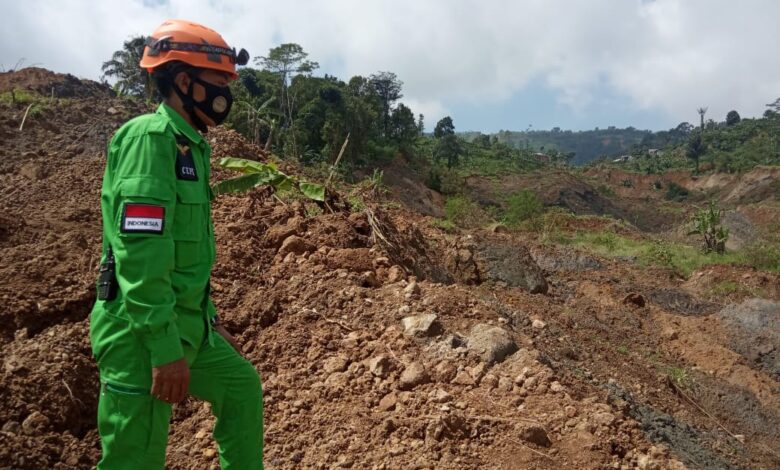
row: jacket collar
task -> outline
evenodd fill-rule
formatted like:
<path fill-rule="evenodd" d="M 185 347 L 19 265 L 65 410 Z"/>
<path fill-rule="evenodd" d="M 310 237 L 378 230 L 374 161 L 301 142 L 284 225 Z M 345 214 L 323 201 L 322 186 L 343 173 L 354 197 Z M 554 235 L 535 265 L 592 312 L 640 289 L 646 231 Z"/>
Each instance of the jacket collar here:
<path fill-rule="evenodd" d="M 201 144 L 204 140 L 201 134 L 194 129 L 179 113 L 169 106 L 163 103 L 161 103 L 156 112 L 167 117 L 171 122 L 176 132 L 182 134 L 195 144 Z"/>

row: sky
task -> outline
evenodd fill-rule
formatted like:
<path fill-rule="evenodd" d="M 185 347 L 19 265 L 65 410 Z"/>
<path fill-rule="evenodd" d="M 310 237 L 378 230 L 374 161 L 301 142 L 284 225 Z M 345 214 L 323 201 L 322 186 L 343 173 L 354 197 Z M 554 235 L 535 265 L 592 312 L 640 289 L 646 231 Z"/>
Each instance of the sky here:
<path fill-rule="evenodd" d="M 11 70 L 19 62 L 95 80 L 100 79 L 100 65 L 132 35 L 148 35 L 166 18 L 182 18 L 200 22 L 220 32 L 230 45 L 246 48 L 253 57 L 267 54 L 269 49 L 287 41 L 300 44 L 320 66 L 319 74 L 329 73 L 342 79 L 391 70 L 404 82 L 402 101 L 416 113 L 424 113 L 427 131 L 444 115 L 452 116 L 457 131 L 540 130 L 553 128 L 583 130 L 613 126 L 656 130 L 669 129 L 684 121 L 698 122 L 697 107 L 708 106 L 707 117 L 720 121 L 734 108 L 744 117 L 761 116 L 769 103 L 780 97 L 780 62 L 776 53 L 780 38 L 780 0 L 763 0 L 233 0 L 0 0 L 5 19 L 0 34 L 0 70 Z"/>

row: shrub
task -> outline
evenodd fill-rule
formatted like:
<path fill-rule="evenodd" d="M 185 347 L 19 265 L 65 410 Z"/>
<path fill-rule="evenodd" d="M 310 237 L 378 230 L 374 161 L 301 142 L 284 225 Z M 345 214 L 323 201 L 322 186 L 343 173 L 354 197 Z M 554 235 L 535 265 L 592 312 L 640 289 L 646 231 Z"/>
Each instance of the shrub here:
<path fill-rule="evenodd" d="M 425 184 L 428 188 L 438 192 L 442 192 L 442 179 L 441 175 L 432 168 L 429 172 L 427 177 L 425 181 Z"/>
<path fill-rule="evenodd" d="M 649 261 L 662 266 L 671 267 L 673 266 L 673 255 L 669 247 L 660 241 L 656 240 L 650 247 L 648 250 Z"/>
<path fill-rule="evenodd" d="M 667 191 L 665 197 L 666 200 L 675 201 L 681 201 L 688 197 L 689 192 L 686 188 L 679 185 L 673 182 L 669 182 L 667 186 Z"/>
<path fill-rule="evenodd" d="M 505 224 L 512 227 L 516 227 L 523 222 L 541 215 L 543 211 L 543 207 L 542 203 L 536 195 L 532 191 L 525 189 L 509 197 L 506 202 L 507 208 L 504 218 Z"/>
<path fill-rule="evenodd" d="M 596 244 L 603 246 L 607 249 L 608 252 L 614 252 L 618 242 L 617 237 L 614 232 L 602 232 L 595 235 L 593 239 Z"/>
<path fill-rule="evenodd" d="M 615 197 L 616 195 L 615 191 L 610 187 L 606 185 L 602 184 L 603 185 L 599 185 L 596 189 L 598 192 L 604 196 L 609 197 Z"/>
<path fill-rule="evenodd" d="M 487 218 L 481 208 L 473 200 L 461 195 L 448 198 L 445 204 L 445 214 L 448 221 L 458 226 L 468 228 L 478 227 L 487 223 Z"/>

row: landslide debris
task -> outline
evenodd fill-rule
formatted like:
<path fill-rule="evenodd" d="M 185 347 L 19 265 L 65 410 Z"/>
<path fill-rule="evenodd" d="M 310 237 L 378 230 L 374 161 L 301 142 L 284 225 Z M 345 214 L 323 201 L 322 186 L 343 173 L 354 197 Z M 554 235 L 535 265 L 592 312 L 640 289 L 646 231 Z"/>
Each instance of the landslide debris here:
<path fill-rule="evenodd" d="M 654 269 L 574 254 L 513 235 L 475 231 L 451 236 L 433 228 L 428 218 L 412 211 L 373 204 L 358 212 L 341 205 L 332 212 L 301 201 L 280 201 L 261 190 L 218 198 L 213 204 L 218 256 L 212 279 L 213 295 L 221 316 L 242 345 L 242 352 L 263 376 L 266 426 L 266 468 L 546 468 L 687 468 L 714 462 L 726 468 L 770 468 L 779 464 L 773 451 L 780 443 L 770 398 L 752 399 L 755 390 L 735 387 L 728 377 L 707 373 L 705 361 L 737 357 L 740 343 L 710 326 L 749 333 L 751 325 L 726 312 L 717 315 L 694 296 L 681 297 L 678 283 Z M 2 326 L 0 330 L 0 468 L 92 468 L 101 455 L 94 420 L 99 381 L 89 348 L 87 316 L 92 303 L 100 239 L 99 192 L 106 138 L 125 118 L 144 107 L 96 93 L 54 103 L 18 132 L 21 108 L 10 108 L 0 124 L 4 137 L 0 174 L 0 287 Z M 214 423 L 208 405 L 191 399 L 175 407 L 166 465 L 171 469 L 218 468 L 218 454 L 211 433 Z M 233 131 L 219 130 L 209 134 L 214 157 L 267 158 Z M 0 81 L 31 90 L 50 88 L 62 77 L 21 71 Z M 720 348 L 680 360 L 678 345 L 691 344 L 706 331 L 708 344 Z M 766 373 L 743 364 L 763 391 L 773 383 Z M 745 441 L 726 436 L 713 417 Z M 707 408 L 709 417 L 678 392 Z M 215 180 L 229 176 L 215 165 Z M 623 302 L 631 294 L 648 302 Z M 289 163 L 282 170 L 295 175 L 296 167 Z M 632 393 L 616 396 L 617 386 Z"/>

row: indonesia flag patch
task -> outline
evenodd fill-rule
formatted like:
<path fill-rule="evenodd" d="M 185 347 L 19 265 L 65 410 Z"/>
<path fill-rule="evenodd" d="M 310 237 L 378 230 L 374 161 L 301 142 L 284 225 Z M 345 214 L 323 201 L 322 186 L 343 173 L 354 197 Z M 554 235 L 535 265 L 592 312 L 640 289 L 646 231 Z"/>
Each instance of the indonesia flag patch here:
<path fill-rule="evenodd" d="M 143 204 L 126 203 L 124 207 L 121 230 L 124 233 L 145 233 L 162 234 L 165 210 L 163 206 Z"/>

